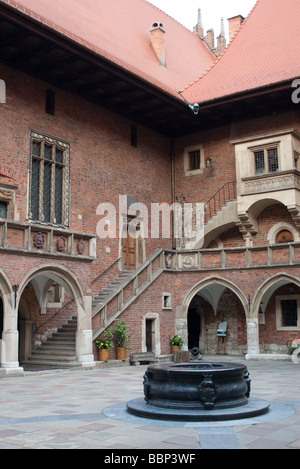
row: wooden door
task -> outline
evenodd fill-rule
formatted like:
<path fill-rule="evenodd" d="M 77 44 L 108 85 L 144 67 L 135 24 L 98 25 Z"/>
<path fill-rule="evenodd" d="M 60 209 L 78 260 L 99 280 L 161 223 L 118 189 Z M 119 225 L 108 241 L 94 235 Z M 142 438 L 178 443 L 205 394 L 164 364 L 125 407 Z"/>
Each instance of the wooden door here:
<path fill-rule="evenodd" d="M 130 235 L 128 231 L 128 224 L 124 226 L 123 231 L 122 245 L 123 257 L 123 262 L 124 270 L 132 270 L 136 269 L 136 239 L 130 236 Z"/>

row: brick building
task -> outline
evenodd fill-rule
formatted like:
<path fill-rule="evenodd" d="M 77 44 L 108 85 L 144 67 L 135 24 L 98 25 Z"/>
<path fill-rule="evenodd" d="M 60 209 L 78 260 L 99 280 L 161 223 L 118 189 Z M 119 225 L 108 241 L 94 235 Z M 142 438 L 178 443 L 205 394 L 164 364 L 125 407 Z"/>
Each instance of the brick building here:
<path fill-rule="evenodd" d="M 98 2 L 87 0 L 46 1 L 42 0 L 0 0 L 0 142 L 0 296 L 1 368 L 7 372 L 20 372 L 27 363 L 93 366 L 98 357 L 94 342 L 117 317 L 127 322 L 132 352 L 152 350 L 157 356 L 170 354 L 169 335 L 183 335 L 187 347 L 199 346 L 202 353 L 216 353 L 216 331 L 219 320 L 228 322 L 227 351 L 233 354 L 246 353 L 248 357 L 284 353 L 287 339 L 298 336 L 300 325 L 299 159 L 300 149 L 299 77 L 297 24 L 299 17 L 298 0 L 259 0 L 247 18 L 237 17 L 230 19 L 230 43 L 225 47 L 223 25 L 216 49 L 203 33 L 201 15 L 193 33 L 145 0 L 102 0 Z M 187 236 L 185 229 L 178 237 L 172 223 L 177 211 L 188 207 L 193 209 L 194 236 Z M 58 345 L 53 336 L 63 336 L 74 335 L 74 343 Z M 288 27 L 290 41 L 284 41 L 278 31 Z M 162 222 L 168 219 L 169 232 L 164 234 Z M 203 216 L 203 225 L 197 225 L 199 210 Z"/>

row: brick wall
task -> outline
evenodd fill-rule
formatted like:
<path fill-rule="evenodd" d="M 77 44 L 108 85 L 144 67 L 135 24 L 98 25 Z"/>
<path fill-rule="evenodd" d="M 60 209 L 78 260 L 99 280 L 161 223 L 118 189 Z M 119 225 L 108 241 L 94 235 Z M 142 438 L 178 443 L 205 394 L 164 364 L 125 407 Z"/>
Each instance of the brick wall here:
<path fill-rule="evenodd" d="M 138 138 L 137 148 L 131 146 L 131 122 L 75 96 L 55 88 L 55 117 L 45 113 L 45 97 L 49 84 L 2 65 L 1 74 L 7 85 L 7 102 L 1 106 L 0 120 L 1 132 L 0 156 L 1 160 L 1 181 L 18 186 L 16 193 L 16 213 L 19 220 L 24 222 L 27 218 L 28 174 L 30 155 L 30 131 L 32 130 L 67 141 L 70 145 L 71 204 L 70 211 L 70 229 L 95 234 L 97 223 L 100 218 L 96 213 L 97 205 L 104 202 L 113 203 L 118 210 L 119 195 L 123 194 L 135 197 L 148 207 L 150 220 L 150 203 L 155 202 L 171 202 L 171 165 L 168 139 L 137 124 Z M 93 273 L 94 277 L 120 256 L 119 239 L 101 239 L 97 238 L 97 260 L 93 265 Z M 159 246 L 171 247 L 169 240 L 148 239 L 146 243 L 146 256 Z"/>

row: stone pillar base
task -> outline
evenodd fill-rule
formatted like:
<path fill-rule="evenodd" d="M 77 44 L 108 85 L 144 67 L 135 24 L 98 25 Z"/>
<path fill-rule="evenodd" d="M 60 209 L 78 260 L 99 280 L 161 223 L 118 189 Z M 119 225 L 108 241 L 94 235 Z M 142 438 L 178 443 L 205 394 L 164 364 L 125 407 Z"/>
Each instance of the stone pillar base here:
<path fill-rule="evenodd" d="M 0 371 L 0 376 L 15 375 L 22 375 L 24 374 L 24 370 L 23 367 L 20 367 L 18 362 L 16 363 L 3 363 L 2 361 Z"/>

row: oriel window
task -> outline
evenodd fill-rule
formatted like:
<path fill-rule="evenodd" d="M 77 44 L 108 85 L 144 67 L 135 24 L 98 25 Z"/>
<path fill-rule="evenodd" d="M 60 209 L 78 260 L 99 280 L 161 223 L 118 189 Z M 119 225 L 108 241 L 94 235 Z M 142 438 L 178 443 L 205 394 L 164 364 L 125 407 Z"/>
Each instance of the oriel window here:
<path fill-rule="evenodd" d="M 265 148 L 254 151 L 255 167 L 255 171 L 256 175 L 276 172 L 279 170 L 278 153 L 278 147 L 272 148 Z"/>
<path fill-rule="evenodd" d="M 31 137 L 30 183 L 30 197 L 29 218 L 33 220 L 67 226 L 69 225 L 69 144 L 49 137 L 40 135 L 32 132 Z"/>

